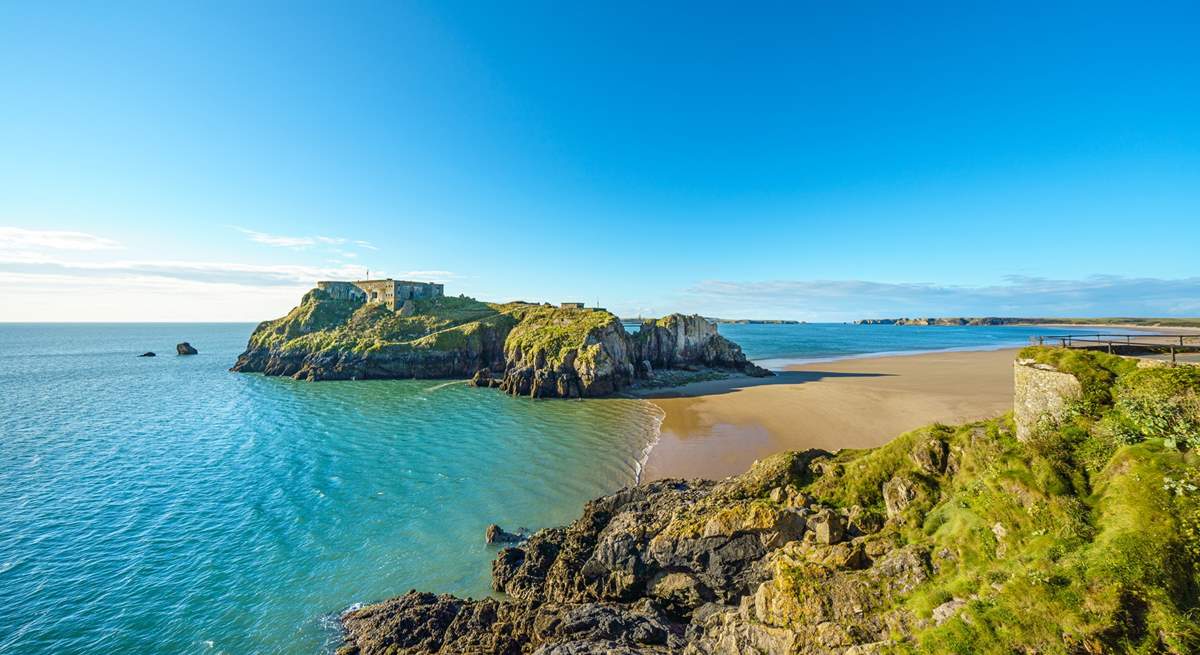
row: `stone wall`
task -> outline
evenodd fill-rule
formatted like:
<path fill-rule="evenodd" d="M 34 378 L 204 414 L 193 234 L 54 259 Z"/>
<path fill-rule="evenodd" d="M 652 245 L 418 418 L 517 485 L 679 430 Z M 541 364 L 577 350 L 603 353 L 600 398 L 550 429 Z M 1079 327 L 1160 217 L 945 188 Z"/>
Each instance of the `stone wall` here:
<path fill-rule="evenodd" d="M 402 306 L 406 300 L 436 298 L 444 296 L 444 288 L 442 284 L 388 279 L 381 280 L 369 280 L 357 281 L 352 284 L 363 291 L 366 295 L 367 302 L 378 302 L 384 304 L 393 311 Z"/>
<path fill-rule="evenodd" d="M 1068 411 L 1070 402 L 1083 396 L 1081 384 L 1073 375 L 1061 372 L 1051 366 L 1026 359 L 1018 359 L 1014 364 L 1014 420 L 1016 424 L 1017 438 L 1022 441 L 1028 440 L 1042 421 L 1057 423 L 1064 419 Z"/>
<path fill-rule="evenodd" d="M 364 292 L 352 282 L 340 281 L 317 281 L 317 288 L 323 290 L 331 297 L 337 299 L 365 299 Z"/>

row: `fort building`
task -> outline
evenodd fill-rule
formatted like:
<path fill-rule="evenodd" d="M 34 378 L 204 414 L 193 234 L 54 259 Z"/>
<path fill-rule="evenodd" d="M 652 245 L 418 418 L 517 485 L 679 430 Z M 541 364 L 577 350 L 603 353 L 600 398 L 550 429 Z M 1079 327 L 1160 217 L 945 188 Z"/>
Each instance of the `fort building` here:
<path fill-rule="evenodd" d="M 398 307 L 402 307 L 407 300 L 436 298 L 444 296 L 444 288 L 442 284 L 389 279 L 349 281 L 317 281 L 317 288 L 322 289 L 333 298 L 359 300 L 369 303 L 383 303 L 391 310 L 395 311 Z"/>

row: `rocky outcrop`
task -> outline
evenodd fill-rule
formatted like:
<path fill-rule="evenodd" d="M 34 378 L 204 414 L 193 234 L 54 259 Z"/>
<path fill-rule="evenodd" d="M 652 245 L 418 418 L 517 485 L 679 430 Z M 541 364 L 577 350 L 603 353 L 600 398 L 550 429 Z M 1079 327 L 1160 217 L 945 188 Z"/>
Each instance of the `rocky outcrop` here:
<path fill-rule="evenodd" d="M 851 513 L 815 503 L 798 488 L 819 474 L 809 465 L 827 452 L 783 453 L 758 463 L 746 474 L 719 482 L 664 480 L 626 489 L 588 503 L 581 517 L 567 527 L 540 530 L 521 545 L 501 549 L 492 566 L 493 587 L 508 599 L 465 600 L 415 592 L 345 614 L 346 639 L 341 655 L 452 653 L 794 653 L 841 652 L 845 647 L 877 641 L 912 619 L 901 609 L 888 609 L 892 601 L 930 576 L 929 555 L 918 548 L 896 548 L 893 535 L 877 523 L 869 534 L 849 527 Z M 795 593 L 795 567 L 817 567 L 822 593 L 809 596 Z"/>
<path fill-rule="evenodd" d="M 505 364 L 500 389 L 510 394 L 534 397 L 577 398 L 610 395 L 633 384 L 636 372 L 630 336 L 625 331 L 619 319 L 605 311 L 577 313 L 558 313 L 528 318 L 516 327 L 505 344 Z"/>
<path fill-rule="evenodd" d="M 644 321 L 635 337 L 636 362 L 646 362 L 654 368 L 673 368 L 703 366 L 736 370 L 754 376 L 770 376 L 770 372 L 749 362 L 739 346 L 718 333 L 717 324 L 699 315 L 673 314 L 656 321 Z"/>
<path fill-rule="evenodd" d="M 177 355 L 195 355 L 199 353 L 189 342 L 183 342 L 176 345 Z"/>
<path fill-rule="evenodd" d="M 407 312 L 390 312 L 378 305 L 363 305 L 361 301 L 333 298 L 320 289 L 311 291 L 287 317 L 259 324 L 232 370 L 314 381 L 385 378 L 469 378 L 473 386 L 498 387 L 511 395 L 566 398 L 605 396 L 621 391 L 650 376 L 655 369 L 717 369 L 760 376 L 771 374 L 747 361 L 739 346 L 718 334 L 715 324 L 699 316 L 674 315 L 644 324 L 638 333 L 628 334 L 617 317 L 603 310 L 553 308 L 523 303 L 496 306 L 458 297 L 406 303 Z"/>

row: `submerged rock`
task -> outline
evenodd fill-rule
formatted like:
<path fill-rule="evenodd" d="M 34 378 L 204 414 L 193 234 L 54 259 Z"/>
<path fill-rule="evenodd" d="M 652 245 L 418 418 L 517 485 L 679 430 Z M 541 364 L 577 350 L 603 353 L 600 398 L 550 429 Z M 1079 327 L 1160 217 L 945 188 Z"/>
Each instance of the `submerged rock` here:
<path fill-rule="evenodd" d="M 522 541 L 526 538 L 520 531 L 517 533 L 511 533 L 504 530 L 497 524 L 490 524 L 485 531 L 485 543 L 489 544 L 504 543 L 514 543 Z"/>
<path fill-rule="evenodd" d="M 189 342 L 183 342 L 176 345 L 177 355 L 195 355 L 199 353 Z"/>
<path fill-rule="evenodd" d="M 148 351 L 140 355 L 137 356 L 139 357 L 155 357 L 156 353 Z"/>

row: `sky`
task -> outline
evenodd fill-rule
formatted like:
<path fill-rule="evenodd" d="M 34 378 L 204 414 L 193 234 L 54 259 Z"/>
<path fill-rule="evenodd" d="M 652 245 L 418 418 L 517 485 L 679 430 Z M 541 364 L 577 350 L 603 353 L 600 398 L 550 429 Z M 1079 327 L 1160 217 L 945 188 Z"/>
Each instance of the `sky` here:
<path fill-rule="evenodd" d="M 0 321 L 257 321 L 283 315 L 316 280 L 383 276 L 443 282 L 447 292 L 488 300 L 585 301 L 631 317 L 679 311 L 724 317 L 835 321 L 894 316 L 1200 316 L 1200 10 L 1187 3 L 766 3 L 182 2 L 0 3 Z"/>

